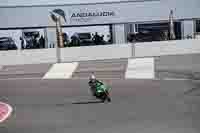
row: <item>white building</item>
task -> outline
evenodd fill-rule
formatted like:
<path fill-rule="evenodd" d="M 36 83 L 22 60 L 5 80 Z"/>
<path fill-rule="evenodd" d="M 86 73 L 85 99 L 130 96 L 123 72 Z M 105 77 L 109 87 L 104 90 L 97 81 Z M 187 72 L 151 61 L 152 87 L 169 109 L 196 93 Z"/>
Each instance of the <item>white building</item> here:
<path fill-rule="evenodd" d="M 25 29 L 36 29 L 40 31 L 45 36 L 47 41 L 46 46 L 56 41 L 55 32 L 55 25 L 49 16 L 49 12 L 55 9 L 61 9 L 65 12 L 67 21 L 66 23 L 63 22 L 64 31 L 70 33 L 71 35 L 74 30 L 78 31 L 79 30 L 91 32 L 97 31 L 103 34 L 108 34 L 112 31 L 111 33 L 114 43 L 126 43 L 126 37 L 129 32 L 137 32 L 141 28 L 165 28 L 169 20 L 169 14 L 172 9 L 174 13 L 175 26 L 175 30 L 179 38 L 183 38 L 189 35 L 194 37 L 196 33 L 200 32 L 200 22 L 199 24 L 200 16 L 200 0 L 147 0 L 117 1 L 110 2 L 106 0 L 103 2 L 96 2 L 95 4 L 93 0 L 83 2 L 79 0 L 68 2 L 68 0 L 64 0 L 61 2 L 50 0 L 37 1 L 25 0 L 19 1 L 12 4 L 13 0 L 3 0 L 0 7 L 0 35 L 11 34 L 15 37 L 16 42 L 24 28 Z M 93 26 L 91 27 L 85 28 L 85 26 Z M 77 4 L 81 2 L 81 4 Z"/>

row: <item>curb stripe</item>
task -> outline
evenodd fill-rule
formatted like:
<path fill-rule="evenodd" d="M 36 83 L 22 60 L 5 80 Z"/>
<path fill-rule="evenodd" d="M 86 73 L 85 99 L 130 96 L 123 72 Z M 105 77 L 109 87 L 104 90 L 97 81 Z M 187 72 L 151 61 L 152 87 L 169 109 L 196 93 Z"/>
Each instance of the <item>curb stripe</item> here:
<path fill-rule="evenodd" d="M 8 109 L 8 111 L 5 116 L 1 119 L 0 118 L 0 123 L 4 122 L 11 114 L 13 112 L 13 108 L 9 105 L 5 103 L 1 102 L 0 103 L 1 104 L 5 105 Z"/>

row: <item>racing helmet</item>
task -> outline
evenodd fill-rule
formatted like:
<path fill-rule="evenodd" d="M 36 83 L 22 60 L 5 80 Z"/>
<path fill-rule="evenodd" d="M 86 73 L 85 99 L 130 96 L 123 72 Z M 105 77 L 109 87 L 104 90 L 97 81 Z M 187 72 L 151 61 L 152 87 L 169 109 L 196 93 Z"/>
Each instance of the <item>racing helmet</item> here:
<path fill-rule="evenodd" d="M 93 74 L 91 74 L 89 80 L 91 81 L 95 81 L 96 79 L 95 75 Z"/>

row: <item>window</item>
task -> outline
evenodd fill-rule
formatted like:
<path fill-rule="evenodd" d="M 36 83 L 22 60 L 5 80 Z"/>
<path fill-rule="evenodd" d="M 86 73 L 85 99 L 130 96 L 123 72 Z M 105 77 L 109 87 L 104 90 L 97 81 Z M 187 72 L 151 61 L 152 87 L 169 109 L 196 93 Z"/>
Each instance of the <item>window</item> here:
<path fill-rule="evenodd" d="M 66 27 L 62 28 L 62 31 L 68 35 L 69 37 L 65 46 L 71 47 L 76 46 L 83 46 L 100 45 L 111 44 L 111 36 L 110 29 L 109 25 L 103 25 L 101 26 L 92 26 L 74 27 Z"/>
<path fill-rule="evenodd" d="M 200 20 L 196 20 L 196 32 L 199 33 L 200 33 Z"/>
<path fill-rule="evenodd" d="M 138 33 L 138 24 L 135 24 L 135 33 Z"/>
<path fill-rule="evenodd" d="M 134 33 L 130 33 L 127 38 L 129 42 L 146 42 L 157 41 L 161 41 L 168 40 L 169 38 L 169 24 L 168 22 L 165 22 L 161 23 L 149 23 L 139 24 L 135 24 L 135 29 Z M 174 22 L 174 28 L 175 38 L 176 40 L 181 39 L 181 23 L 179 22 Z"/>

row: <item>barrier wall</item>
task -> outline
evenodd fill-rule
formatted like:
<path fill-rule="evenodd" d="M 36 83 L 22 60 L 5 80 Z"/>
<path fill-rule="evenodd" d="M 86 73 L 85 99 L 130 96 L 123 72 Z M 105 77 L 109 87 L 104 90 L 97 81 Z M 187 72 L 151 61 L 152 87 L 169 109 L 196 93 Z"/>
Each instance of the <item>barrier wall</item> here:
<path fill-rule="evenodd" d="M 191 39 L 187 40 L 183 40 L 169 41 L 151 42 L 139 43 L 135 44 L 135 57 L 150 57 L 154 56 L 171 55 L 189 54 L 193 54 L 200 53 L 200 39 Z"/>
<path fill-rule="evenodd" d="M 110 59 L 125 58 L 130 58 L 132 55 L 132 45 L 130 44 L 125 44 L 117 45 L 119 44 L 115 44 L 113 45 L 109 45 L 93 46 L 87 47 L 89 46 L 81 47 L 77 47 L 61 49 L 61 59 L 63 62 L 78 61 L 96 60 Z"/>
<path fill-rule="evenodd" d="M 136 45 L 128 44 L 115 44 L 111 45 L 91 46 L 64 48 L 60 49 L 61 61 L 63 62 L 82 61 L 93 60 L 116 59 L 120 58 L 141 57 L 150 57 L 166 55 L 174 55 L 189 54 L 193 54 L 200 53 L 200 39 L 193 39 L 189 40 L 169 41 L 156 42 L 140 43 L 138 43 L 134 44 Z M 56 63 L 57 59 L 56 49 L 52 48 L 50 49 L 44 49 L 30 50 L 4 51 L 0 51 L 0 65 L 8 65 L 29 64 L 52 63 Z"/>
<path fill-rule="evenodd" d="M 56 50 L 54 49 L 39 49 L 35 50 L 20 50 L 12 51 L 14 50 L 8 51 L 0 51 L 0 56 L 1 62 L 0 60 L 0 65 L 11 65 L 28 64 L 32 64 L 49 63 L 55 63 L 56 61 Z"/>

